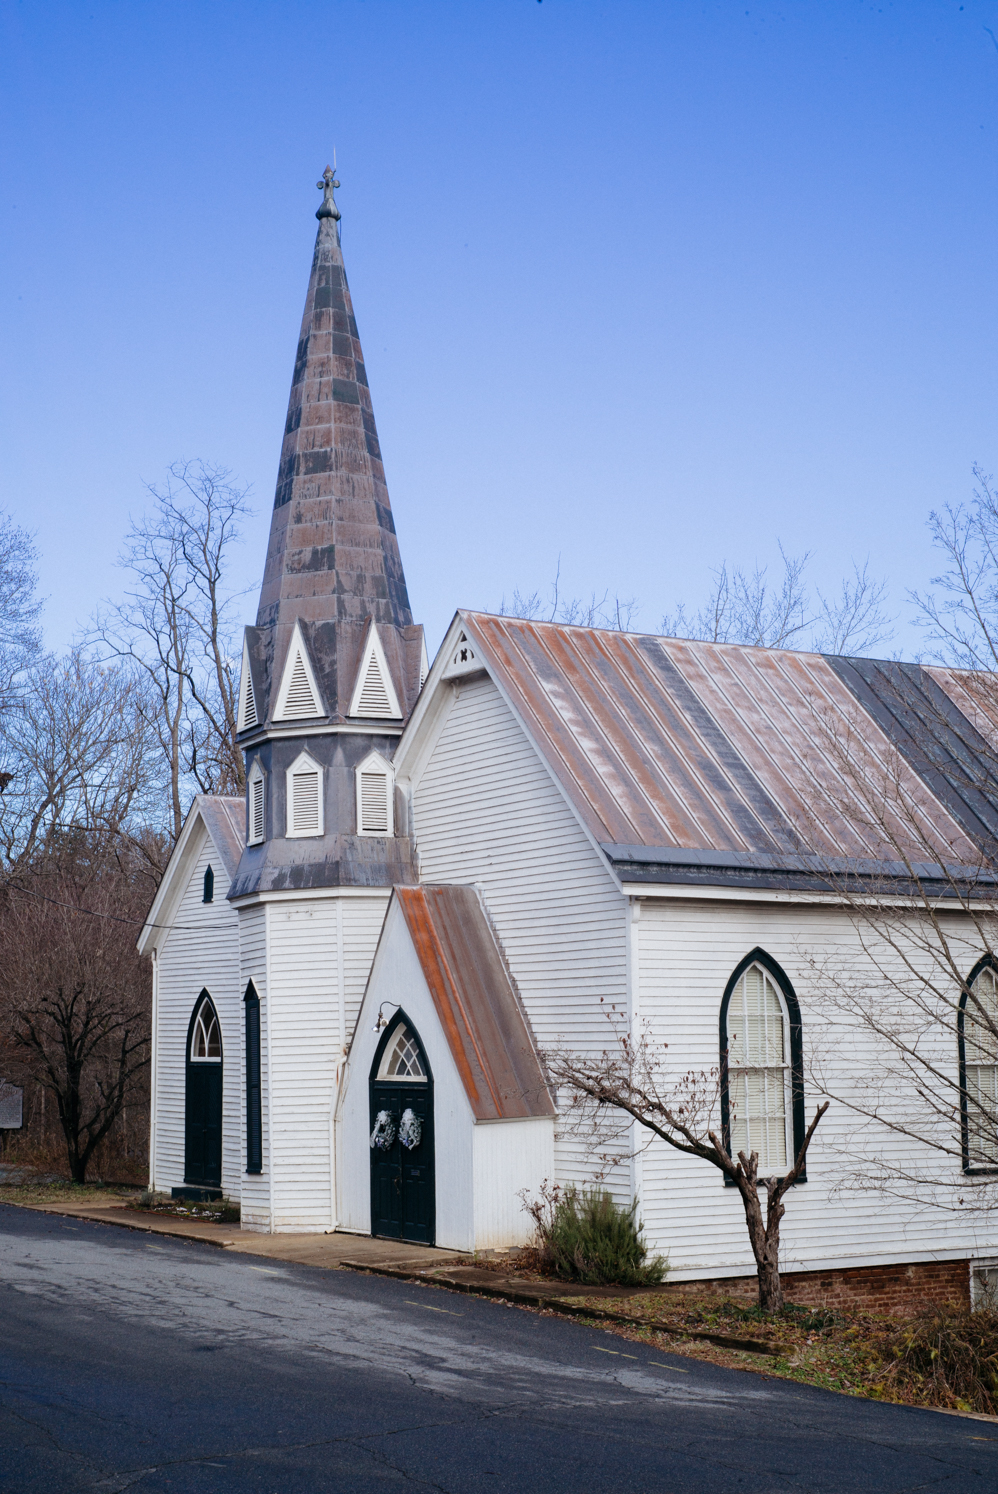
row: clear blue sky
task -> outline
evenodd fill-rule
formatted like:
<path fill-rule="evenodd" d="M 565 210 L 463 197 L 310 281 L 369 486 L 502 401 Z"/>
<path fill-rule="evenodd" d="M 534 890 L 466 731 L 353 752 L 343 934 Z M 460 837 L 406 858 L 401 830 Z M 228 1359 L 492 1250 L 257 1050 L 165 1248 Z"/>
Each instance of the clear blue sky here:
<path fill-rule="evenodd" d="M 680 596 L 696 602 L 712 562 L 772 560 L 776 544 L 815 551 L 815 577 L 832 584 L 855 553 L 889 576 L 896 603 L 934 570 L 924 523 L 930 507 L 969 496 L 973 461 L 998 468 L 996 323 L 998 3 L 675 0 L 344 0 L 340 3 L 5 3 L 0 6 L 0 159 L 3 176 L 0 502 L 38 534 L 49 643 L 61 648 L 100 597 L 122 587 L 114 562 L 128 518 L 172 459 L 194 455 L 225 464 L 253 486 L 258 510 L 240 565 L 247 586 L 260 578 L 292 364 L 315 234 L 316 178 L 337 145 L 343 240 L 414 610 L 435 645 L 456 605 L 496 607 L 504 591 L 545 587 L 560 555 L 565 588 L 634 594 L 649 629 Z"/>

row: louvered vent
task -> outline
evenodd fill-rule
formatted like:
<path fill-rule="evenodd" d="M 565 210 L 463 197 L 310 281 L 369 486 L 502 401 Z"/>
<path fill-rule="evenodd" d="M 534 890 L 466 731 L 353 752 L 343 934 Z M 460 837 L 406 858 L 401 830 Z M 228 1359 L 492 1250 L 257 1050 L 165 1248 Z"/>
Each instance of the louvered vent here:
<path fill-rule="evenodd" d="M 301 653 L 297 652 L 288 691 L 282 712 L 282 718 L 293 718 L 312 717 L 320 714 L 312 690 Z"/>
<path fill-rule="evenodd" d="M 244 664 L 244 688 L 241 713 L 240 714 L 239 730 L 245 730 L 258 724 L 258 717 L 252 679 L 247 660 Z"/>
<path fill-rule="evenodd" d="M 385 835 L 389 834 L 388 793 L 388 778 L 386 774 L 374 772 L 361 772 L 360 777 L 360 824 L 361 832 L 366 834 Z"/>
<path fill-rule="evenodd" d="M 292 821 L 293 833 L 297 835 L 317 835 L 320 831 L 319 804 L 320 774 L 315 769 L 292 773 Z"/>
<path fill-rule="evenodd" d="M 361 716 L 380 717 L 392 717 L 394 714 L 376 654 L 372 652 L 369 657 L 363 685 L 360 693 L 356 714 Z"/>
<path fill-rule="evenodd" d="M 262 841 L 264 837 L 264 806 L 265 784 L 262 776 L 253 780 L 250 785 L 250 839 L 251 843 Z"/>

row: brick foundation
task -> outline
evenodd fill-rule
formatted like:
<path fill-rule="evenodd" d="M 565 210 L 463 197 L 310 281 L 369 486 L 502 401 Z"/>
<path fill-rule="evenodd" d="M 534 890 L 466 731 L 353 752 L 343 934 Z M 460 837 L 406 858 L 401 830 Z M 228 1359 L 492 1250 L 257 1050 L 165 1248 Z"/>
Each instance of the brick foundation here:
<path fill-rule="evenodd" d="M 886 1265 L 813 1272 L 782 1273 L 782 1283 L 787 1300 L 802 1305 L 891 1313 L 910 1312 L 925 1302 L 956 1303 L 966 1308 L 970 1307 L 969 1264 L 967 1260 Z M 678 1294 L 714 1293 L 754 1301 L 757 1290 L 755 1276 L 673 1283 L 666 1290 Z"/>

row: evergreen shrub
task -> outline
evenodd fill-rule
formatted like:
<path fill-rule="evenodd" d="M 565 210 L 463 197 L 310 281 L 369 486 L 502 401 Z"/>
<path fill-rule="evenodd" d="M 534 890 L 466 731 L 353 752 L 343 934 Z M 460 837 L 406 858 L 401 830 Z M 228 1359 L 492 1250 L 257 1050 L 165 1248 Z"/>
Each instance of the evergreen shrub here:
<path fill-rule="evenodd" d="M 661 1255 L 649 1259 L 640 1224 L 636 1218 L 637 1200 L 627 1209 L 617 1205 L 608 1191 L 598 1188 L 578 1190 L 573 1184 L 564 1190 L 543 1186 L 540 1199 L 526 1205 L 537 1226 L 537 1248 L 542 1267 L 562 1279 L 588 1284 L 638 1286 L 660 1283 L 668 1271 L 668 1263 Z"/>

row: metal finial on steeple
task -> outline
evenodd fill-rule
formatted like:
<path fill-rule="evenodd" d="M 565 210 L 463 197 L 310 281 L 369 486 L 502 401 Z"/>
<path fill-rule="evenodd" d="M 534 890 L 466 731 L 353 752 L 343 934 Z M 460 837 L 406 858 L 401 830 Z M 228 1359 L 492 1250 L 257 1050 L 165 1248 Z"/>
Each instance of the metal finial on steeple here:
<path fill-rule="evenodd" d="M 317 188 L 323 191 L 324 195 L 323 203 L 316 212 L 317 219 L 330 218 L 339 220 L 341 215 L 334 198 L 334 190 L 340 186 L 333 169 L 327 164 L 321 180 L 316 183 Z"/>

